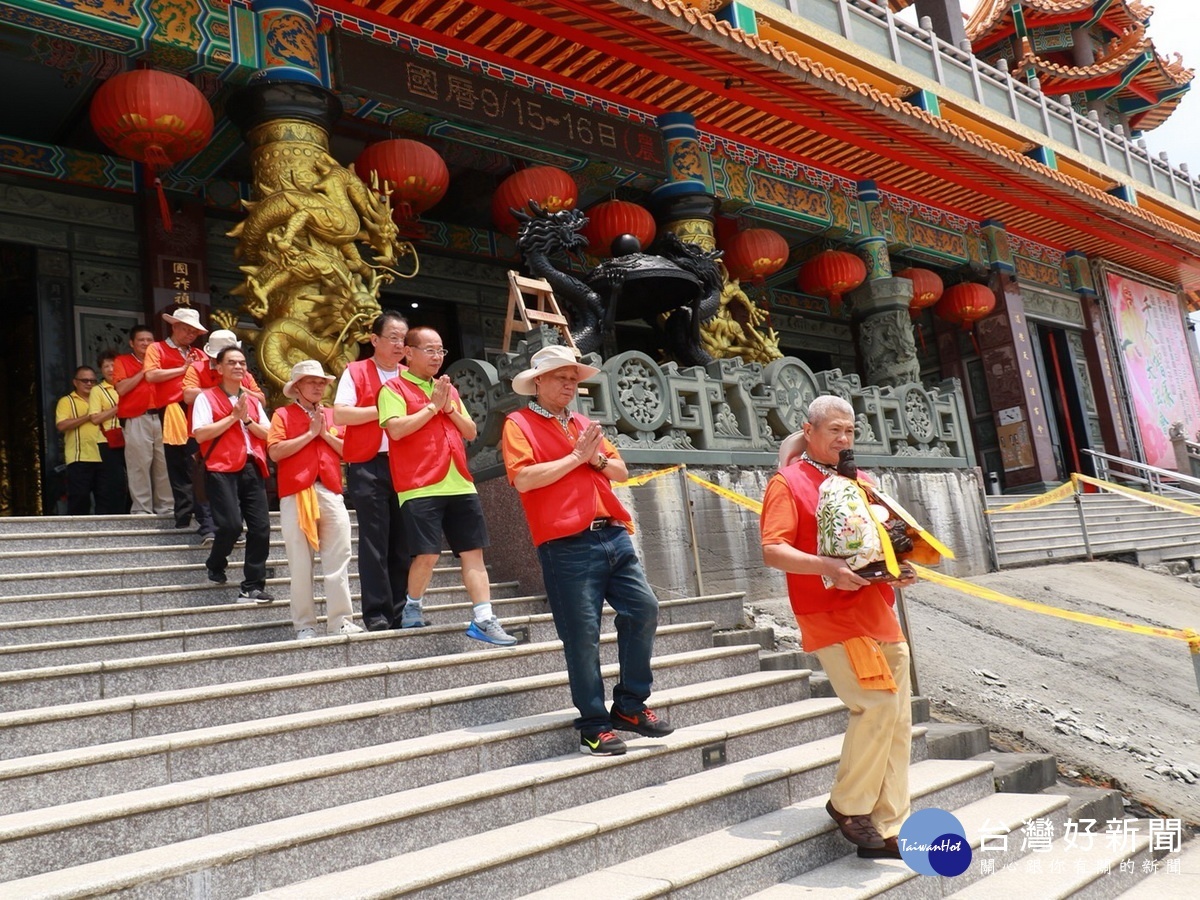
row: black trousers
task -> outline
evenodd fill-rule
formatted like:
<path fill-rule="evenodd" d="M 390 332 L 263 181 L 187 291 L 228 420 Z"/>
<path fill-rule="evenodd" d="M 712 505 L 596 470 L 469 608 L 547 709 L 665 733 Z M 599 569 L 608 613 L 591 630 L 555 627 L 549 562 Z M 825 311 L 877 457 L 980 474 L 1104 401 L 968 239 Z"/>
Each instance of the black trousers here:
<path fill-rule="evenodd" d="M 207 487 L 216 533 L 206 564 L 213 572 L 224 573 L 228 562 L 228 557 L 242 529 L 243 519 L 246 524 L 246 543 L 241 590 L 264 590 L 270 535 L 269 509 L 264 480 L 253 462 L 248 459 L 243 469 L 238 473 L 207 472 Z"/>
<path fill-rule="evenodd" d="M 91 462 L 79 461 L 67 465 L 66 470 L 67 492 L 67 515 L 91 515 L 93 494 L 97 494 L 102 466 L 101 462 Z"/>
<path fill-rule="evenodd" d="M 382 622 L 398 627 L 403 607 L 406 601 L 408 572 L 411 559 L 405 544 L 399 504 L 392 483 L 387 454 L 381 453 L 368 462 L 348 464 L 347 495 L 357 513 L 358 533 L 358 559 L 364 624 L 378 627 Z"/>
<path fill-rule="evenodd" d="M 199 532 L 203 534 L 215 532 L 214 520 L 208 503 L 196 503 L 194 498 L 195 456 L 199 446 L 194 438 L 190 437 L 185 445 L 164 445 L 164 454 L 175 506 L 174 511 L 176 528 L 186 528 L 194 514 Z"/>
<path fill-rule="evenodd" d="M 96 513 L 110 515 L 128 514 L 130 508 L 130 500 L 128 495 L 124 448 L 110 448 L 107 443 L 100 443 L 101 471 L 97 492 Z"/>

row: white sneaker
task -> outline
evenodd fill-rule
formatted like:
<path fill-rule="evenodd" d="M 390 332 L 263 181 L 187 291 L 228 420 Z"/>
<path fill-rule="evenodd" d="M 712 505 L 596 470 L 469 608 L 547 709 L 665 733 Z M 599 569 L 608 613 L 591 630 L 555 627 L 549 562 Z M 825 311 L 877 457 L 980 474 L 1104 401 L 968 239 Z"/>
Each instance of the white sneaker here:
<path fill-rule="evenodd" d="M 351 620 L 345 619 L 336 634 L 346 635 L 362 633 L 365 630 Z"/>
<path fill-rule="evenodd" d="M 313 628 L 307 627 L 299 630 L 296 634 L 296 640 L 308 640 L 318 638 L 317 632 Z"/>

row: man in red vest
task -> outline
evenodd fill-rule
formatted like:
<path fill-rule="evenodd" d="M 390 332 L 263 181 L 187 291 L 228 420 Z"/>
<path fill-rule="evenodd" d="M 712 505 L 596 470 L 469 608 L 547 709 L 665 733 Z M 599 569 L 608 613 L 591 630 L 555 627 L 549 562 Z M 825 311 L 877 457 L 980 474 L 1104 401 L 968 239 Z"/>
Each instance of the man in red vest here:
<path fill-rule="evenodd" d="M 343 428 L 333 424 L 333 410 L 321 402 L 329 383 L 336 378 L 325 374 L 319 361 L 305 360 L 295 364 L 281 392 L 295 402 L 274 412 L 267 441 L 268 455 L 276 462 L 281 529 L 288 559 L 291 584 L 290 606 L 297 638 L 303 640 L 317 637 L 313 584 L 313 553 L 320 551 L 326 598 L 326 633 L 352 635 L 364 630 L 354 623 L 349 583 L 349 566 L 351 555 L 351 525 L 342 497 L 341 458 Z"/>
<path fill-rule="evenodd" d="M 811 402 L 803 429 L 806 446 L 799 458 L 783 467 L 768 483 L 763 502 L 761 532 L 764 563 L 786 573 L 789 598 L 801 632 L 803 651 L 816 654 L 835 691 L 851 712 L 840 763 L 826 808 L 844 836 L 857 847 L 860 858 L 900 857 L 896 836 L 909 813 L 908 771 L 912 737 L 908 647 L 893 609 L 895 595 L 890 585 L 871 583 L 853 572 L 842 558 L 817 556 L 817 505 L 822 482 L 835 471 L 841 450 L 853 448 L 855 425 L 854 409 L 842 398 L 822 395 Z M 833 588 L 825 588 L 823 576 L 833 581 Z"/>
<path fill-rule="evenodd" d="M 399 506 L 390 476 L 388 438 L 380 426 L 376 400 L 382 385 L 399 375 L 405 353 L 404 341 L 408 330 L 407 320 L 395 310 L 384 310 L 372 324 L 373 357 L 349 364 L 339 380 L 334 402 L 334 423 L 345 427 L 343 457 L 347 464 L 347 495 L 356 512 L 358 525 L 358 568 L 360 579 L 363 624 L 370 632 L 399 627 L 405 602 L 410 556 L 405 546 Z"/>
<path fill-rule="evenodd" d="M 580 733 L 580 751 L 592 755 L 622 755 L 628 748 L 613 729 L 659 738 L 674 730 L 646 706 L 652 683 L 651 661 L 659 607 L 631 542 L 632 518 L 612 491 L 612 482 L 628 478 L 627 466 L 597 424 L 570 410 L 580 381 L 595 376 L 600 370 L 577 362 L 570 348 L 549 345 L 533 354 L 530 367 L 513 378 L 513 391 L 536 398 L 528 406 L 509 415 L 503 427 L 501 447 L 509 481 L 517 489 L 539 557 L 556 630 L 563 643 L 572 700 L 580 715 L 574 722 Z M 599 657 L 600 625 L 605 599 L 615 611 L 621 677 L 614 689 L 611 713 L 606 706 Z"/>
<path fill-rule="evenodd" d="M 130 330 L 129 344 L 132 352 L 117 357 L 114 364 L 114 387 L 119 398 L 118 411 L 126 441 L 125 459 L 129 490 L 132 502 L 131 513 L 137 515 L 165 515 L 172 512 L 173 502 L 162 440 L 162 424 L 158 414 L 154 385 L 147 381 L 144 361 L 148 348 L 154 343 L 153 332 L 148 326 L 138 324 Z"/>
<path fill-rule="evenodd" d="M 206 564 L 209 582 L 225 584 L 228 556 L 241 532 L 243 519 L 246 525 L 246 546 L 239 600 L 269 603 L 274 599 L 265 589 L 266 565 L 269 548 L 269 512 L 265 487 L 267 475 L 266 444 L 269 422 L 261 405 L 255 397 L 241 388 L 247 360 L 239 348 L 227 347 L 218 354 L 215 364 L 222 380 L 219 386 L 207 389 L 197 396 L 192 411 L 193 434 L 200 445 L 201 458 L 207 470 L 207 484 L 216 533 Z"/>
<path fill-rule="evenodd" d="M 401 509 L 407 547 L 413 555 L 408 577 L 406 602 L 401 614 L 401 627 L 424 627 L 422 602 L 445 537 L 450 548 L 460 559 L 464 585 L 473 605 L 473 618 L 466 631 L 467 637 L 505 647 L 517 641 L 505 632 L 492 611 L 488 573 L 484 565 L 483 550 L 490 541 L 476 489 L 468 467 L 465 441 L 474 439 L 477 430 L 448 377 L 436 377 L 446 354 L 439 334 L 430 327 L 411 328 L 406 337 L 407 369 L 385 384 L 378 397 L 379 421 L 391 441 L 391 478 Z"/>

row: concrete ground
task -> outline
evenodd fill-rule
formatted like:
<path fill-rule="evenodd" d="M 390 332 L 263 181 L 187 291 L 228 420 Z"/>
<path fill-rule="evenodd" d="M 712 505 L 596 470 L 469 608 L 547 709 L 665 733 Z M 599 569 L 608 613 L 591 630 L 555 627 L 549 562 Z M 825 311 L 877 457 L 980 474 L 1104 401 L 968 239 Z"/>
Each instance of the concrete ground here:
<path fill-rule="evenodd" d="M 1200 825 L 1200 691 L 1186 643 L 1157 637 L 1145 637 L 1055 618 L 989 601 L 925 582 L 904 590 L 920 692 L 931 699 L 935 718 L 988 724 L 997 747 L 1046 751 L 1056 755 L 1061 775 L 1107 784 L 1122 790 L 1140 815 L 1183 819 L 1185 824 Z M 1000 593 L 1050 606 L 1139 624 L 1200 630 L 1200 589 L 1181 580 L 1116 562 L 1090 562 L 1014 569 L 970 579 Z M 782 647 L 797 641 L 795 626 L 787 601 L 757 601 L 751 606 L 759 623 L 773 620 Z"/>

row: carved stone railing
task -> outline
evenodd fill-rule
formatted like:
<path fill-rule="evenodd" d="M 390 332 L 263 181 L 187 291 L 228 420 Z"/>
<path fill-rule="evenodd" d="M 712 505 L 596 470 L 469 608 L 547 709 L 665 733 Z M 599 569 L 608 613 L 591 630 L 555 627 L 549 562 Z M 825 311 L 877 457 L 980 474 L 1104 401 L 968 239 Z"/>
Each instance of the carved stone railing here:
<path fill-rule="evenodd" d="M 783 438 L 802 427 L 808 402 L 819 394 L 834 394 L 848 400 L 856 411 L 856 456 L 866 466 L 896 468 L 960 468 L 975 465 L 958 381 L 951 378 L 932 390 L 915 383 L 888 389 L 861 385 L 859 377 L 834 370 L 814 373 L 801 361 L 789 356 L 766 365 L 744 364 L 738 359 L 716 361 L 707 366 L 679 369 L 673 362 L 661 366 L 643 353 L 628 350 L 602 362 L 594 356 L 584 360 L 601 368 L 601 373 L 580 385 L 579 411 L 600 424 L 628 462 L 646 464 L 771 465 Z M 505 354 L 493 364 L 476 359 L 459 360 L 448 371 L 480 433 L 470 447 L 472 471 L 480 478 L 493 477 L 503 471 L 498 448 L 504 417 L 527 401 L 511 391 L 511 377 L 528 367 L 531 354 L 555 338 L 548 329 L 521 342 L 516 353 Z"/>

